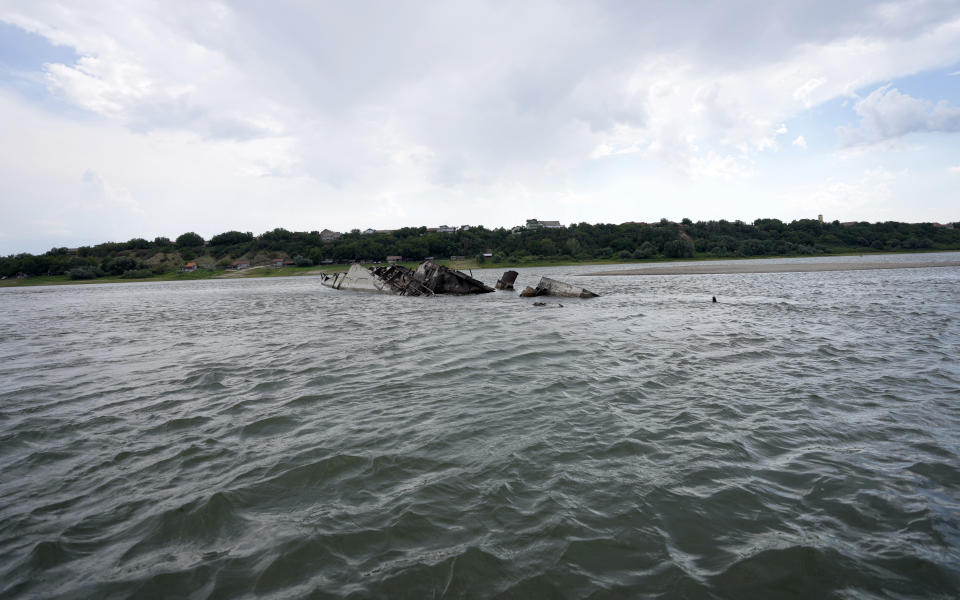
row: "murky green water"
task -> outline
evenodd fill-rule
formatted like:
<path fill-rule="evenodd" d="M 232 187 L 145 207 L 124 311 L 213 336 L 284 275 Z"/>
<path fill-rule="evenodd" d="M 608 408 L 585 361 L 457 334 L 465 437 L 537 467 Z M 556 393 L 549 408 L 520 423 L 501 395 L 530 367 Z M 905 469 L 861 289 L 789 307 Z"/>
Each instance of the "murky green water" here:
<path fill-rule="evenodd" d="M 521 269 L 518 285 L 532 284 L 541 273 L 576 282 L 602 294 L 596 300 L 562 300 L 564 308 L 538 308 L 508 292 L 465 298 L 398 298 L 335 292 L 308 278 L 3 289 L 0 299 L 0 597 L 86 597 L 693 598 L 951 598 L 960 590 L 960 268 L 788 274 L 575 278 L 573 268 Z M 473 271 L 490 284 L 500 271 Z"/>

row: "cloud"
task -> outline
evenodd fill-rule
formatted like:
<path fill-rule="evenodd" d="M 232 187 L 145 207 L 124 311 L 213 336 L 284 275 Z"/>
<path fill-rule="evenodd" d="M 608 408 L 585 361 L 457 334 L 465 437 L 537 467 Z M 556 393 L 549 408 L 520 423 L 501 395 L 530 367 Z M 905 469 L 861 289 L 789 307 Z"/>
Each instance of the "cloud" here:
<path fill-rule="evenodd" d="M 800 135 L 795 139 L 793 140 L 792 145 L 805 149 L 807 148 L 807 143 L 804 136 Z"/>
<path fill-rule="evenodd" d="M 960 165 L 956 165 L 956 166 L 949 167 L 949 172 L 955 174 L 960 174 Z"/>
<path fill-rule="evenodd" d="M 782 144 L 791 119 L 831 100 L 898 77 L 953 66 L 960 60 L 960 17 L 948 3 L 876 3 L 871 1 L 792 3 L 650 3 L 460 2 L 310 4 L 297 2 L 257 3 L 207 0 L 178 4 L 147 0 L 120 3 L 91 0 L 80 10 L 67 3 L 0 0 L 0 19 L 68 51 L 47 61 L 38 74 L 55 102 L 17 106 L 17 111 L 0 113 L 5 145 L 32 148 L 17 190 L 69 197 L 88 168 L 120 197 L 135 200 L 146 213 L 124 217 L 129 230 L 149 221 L 173 234 L 199 219 L 213 227 L 259 230 L 276 221 L 264 207 L 284 195 L 290 227 L 297 219 L 294 205 L 323 227 L 422 225 L 432 220 L 510 225 L 538 208 L 567 222 L 610 218 L 649 220 L 663 215 L 635 214 L 651 207 L 595 194 L 605 174 L 618 169 L 647 175 L 644 184 L 633 180 L 606 196 L 626 199 L 638 189 L 669 189 L 676 182 L 752 179 Z M 60 133 L 12 127 L 18 113 L 40 127 L 60 127 Z M 597 199 L 594 203 L 554 204 L 558 197 Z M 60 149 L 71 148 L 91 160 L 81 165 Z M 709 206 L 690 196 L 690 215 Z M 155 203 L 181 218 L 155 216 Z M 949 107 L 927 111 L 949 120 Z"/>
<path fill-rule="evenodd" d="M 381 164 L 383 156 L 367 139 L 368 131 L 388 127 L 412 146 L 429 148 L 436 180 L 453 183 L 466 175 L 463 164 L 494 178 L 522 163 L 573 162 L 589 158 L 597 146 L 656 148 L 644 156 L 686 169 L 692 161 L 732 147 L 752 154 L 776 148 L 776 138 L 789 116 L 873 80 L 960 58 L 960 20 L 935 3 L 911 8 L 855 2 L 832 8 L 830 24 L 811 19 L 809 11 L 789 7 L 707 5 L 693 11 L 666 3 L 655 11 L 602 2 L 590 6 L 532 2 L 520 9 L 469 2 L 451 6 L 439 2 L 370 12 L 363 5 L 316 8 L 288 3 L 269 8 L 251 4 L 193 3 L 171 10 L 164 4 L 144 0 L 126 5 L 94 1 L 81 12 L 62 5 L 11 1 L 1 18 L 76 50 L 81 57 L 73 64 L 49 64 L 46 71 L 50 88 L 66 101 L 140 131 L 179 128 L 211 138 L 247 139 L 296 133 L 308 171 L 335 184 Z M 343 151 L 351 152 L 351 164 L 340 164 Z M 761 31 L 760 39 L 742 34 Z"/>
<path fill-rule="evenodd" d="M 691 162 L 691 174 L 695 177 L 717 178 L 729 181 L 730 180 L 752 177 L 757 172 L 742 158 L 731 155 L 719 155 L 711 151 L 706 157 L 696 157 Z"/>
<path fill-rule="evenodd" d="M 92 169 L 87 168 L 81 176 L 81 180 L 87 192 L 85 206 L 90 207 L 103 207 L 109 210 L 120 209 L 140 213 L 144 211 L 128 189 L 110 184 Z"/>
<path fill-rule="evenodd" d="M 854 111 L 861 117 L 857 129 L 841 128 L 840 133 L 848 145 L 878 142 L 920 132 L 943 132 L 947 133 L 960 131 L 960 108 L 943 101 L 934 104 L 902 93 L 888 84 L 875 90 L 854 105 Z"/>
<path fill-rule="evenodd" d="M 790 194 L 788 202 L 798 210 L 825 215 L 825 219 L 862 220 L 864 214 L 872 214 L 879 218 L 889 215 L 896 198 L 896 188 L 907 179 L 909 171 L 893 171 L 882 168 L 866 169 L 858 178 L 841 178 L 828 177 L 822 182 L 806 186 Z"/>

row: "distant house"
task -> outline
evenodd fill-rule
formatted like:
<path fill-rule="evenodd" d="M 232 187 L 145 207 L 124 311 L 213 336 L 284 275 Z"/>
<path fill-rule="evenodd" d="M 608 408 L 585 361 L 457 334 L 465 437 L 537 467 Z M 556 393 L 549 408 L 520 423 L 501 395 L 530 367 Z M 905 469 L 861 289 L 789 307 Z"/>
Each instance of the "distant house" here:
<path fill-rule="evenodd" d="M 465 257 L 464 256 L 454 255 L 452 256 L 450 256 L 450 260 L 453 261 L 457 261 L 464 260 Z"/>
<path fill-rule="evenodd" d="M 272 266 L 278 268 L 283 267 L 284 265 L 284 260 L 281 258 L 277 258 L 272 260 Z"/>
<path fill-rule="evenodd" d="M 361 234 L 366 235 L 374 234 L 378 232 L 375 229 L 369 228 L 362 231 Z"/>
<path fill-rule="evenodd" d="M 282 266 L 296 266 L 296 262 L 293 260 L 288 259 L 283 261 L 282 262 Z"/>
<path fill-rule="evenodd" d="M 321 240 L 326 241 L 332 241 L 340 238 L 342 234 L 339 232 L 333 231 L 328 229 L 324 229 L 324 230 L 320 232 L 320 236 Z"/>
<path fill-rule="evenodd" d="M 466 230 L 470 228 L 472 226 L 468 225 L 461 225 L 459 228 L 459 230 Z"/>
<path fill-rule="evenodd" d="M 403 258 L 402 256 L 391 255 L 386 257 L 386 261 L 389 263 L 402 262 Z"/>
<path fill-rule="evenodd" d="M 531 230 L 542 228 L 563 228 L 563 225 L 558 221 L 541 221 L 537 219 L 527 219 L 526 224 L 526 229 Z"/>
<path fill-rule="evenodd" d="M 196 262 L 192 261 L 186 263 L 181 269 L 182 272 L 192 272 L 197 270 L 198 266 Z"/>
<path fill-rule="evenodd" d="M 440 226 L 436 228 L 437 232 L 442 233 L 453 233 L 458 229 L 455 227 L 451 227 L 447 225 L 440 225 Z"/>
<path fill-rule="evenodd" d="M 493 253 L 491 252 L 486 252 L 481 255 L 485 258 L 491 258 L 493 257 Z"/>
<path fill-rule="evenodd" d="M 241 260 L 239 261 L 234 261 L 231 266 L 232 268 L 236 270 L 249 268 L 251 263 L 247 260 Z"/>

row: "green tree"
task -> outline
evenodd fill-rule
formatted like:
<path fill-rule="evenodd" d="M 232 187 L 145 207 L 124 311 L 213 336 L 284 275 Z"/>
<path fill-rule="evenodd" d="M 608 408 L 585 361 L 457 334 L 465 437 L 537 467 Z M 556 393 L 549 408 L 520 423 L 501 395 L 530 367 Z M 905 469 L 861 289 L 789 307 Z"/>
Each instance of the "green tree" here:
<path fill-rule="evenodd" d="M 190 248 L 203 246 L 205 242 L 203 237 L 193 232 L 187 232 L 177 237 L 176 242 L 176 246 L 179 248 Z"/>
<path fill-rule="evenodd" d="M 648 241 L 644 241 L 640 246 L 634 253 L 634 258 L 640 259 L 644 259 L 649 258 L 656 254 L 656 248 Z"/>
<path fill-rule="evenodd" d="M 664 255 L 669 258 L 682 258 L 693 257 L 694 250 L 693 248 L 693 244 L 686 240 L 676 239 L 665 243 L 664 248 Z"/>
<path fill-rule="evenodd" d="M 232 230 L 230 231 L 215 235 L 210 239 L 209 244 L 212 246 L 223 246 L 246 243 L 251 241 L 255 238 L 251 232 L 241 232 Z"/>
<path fill-rule="evenodd" d="M 67 276 L 72 280 L 80 280 L 93 279 L 103 274 L 101 271 L 95 267 L 91 266 L 82 266 L 71 269 L 66 272 Z"/>

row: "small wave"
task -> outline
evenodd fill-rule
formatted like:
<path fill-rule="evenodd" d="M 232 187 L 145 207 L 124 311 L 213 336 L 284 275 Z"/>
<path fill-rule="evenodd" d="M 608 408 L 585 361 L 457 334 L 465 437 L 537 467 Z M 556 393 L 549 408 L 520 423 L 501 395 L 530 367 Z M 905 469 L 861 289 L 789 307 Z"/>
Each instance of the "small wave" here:
<path fill-rule="evenodd" d="M 277 415 L 260 419 L 243 427 L 241 431 L 242 435 L 247 436 L 268 436 L 286 432 L 300 425 L 298 421 L 291 417 L 283 415 Z"/>
<path fill-rule="evenodd" d="M 195 416 L 193 417 L 179 417 L 168 420 L 150 429 L 146 430 L 146 433 L 151 434 L 167 433 L 188 430 L 196 430 L 211 421 L 211 417 L 201 416 Z"/>

